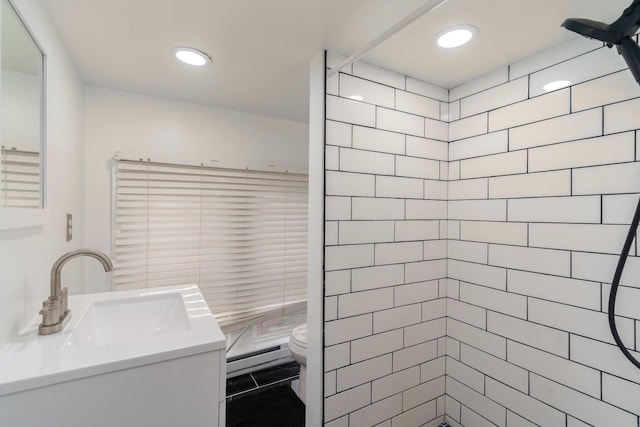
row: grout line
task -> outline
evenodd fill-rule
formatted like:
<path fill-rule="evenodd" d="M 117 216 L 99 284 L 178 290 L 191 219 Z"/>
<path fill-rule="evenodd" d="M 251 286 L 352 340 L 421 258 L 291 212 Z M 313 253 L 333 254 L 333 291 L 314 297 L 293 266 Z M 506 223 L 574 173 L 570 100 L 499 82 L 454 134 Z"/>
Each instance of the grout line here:
<path fill-rule="evenodd" d="M 600 224 L 603 224 L 603 219 L 604 201 L 604 195 L 600 195 Z"/>
<path fill-rule="evenodd" d="M 574 170 L 572 167 L 570 170 L 569 168 L 570 174 L 570 181 L 569 196 L 573 196 L 573 180 Z"/>
<path fill-rule="evenodd" d="M 374 109 L 374 124 L 375 124 L 374 128 L 377 129 L 378 129 L 378 109 L 382 107 L 376 105 Z"/>
<path fill-rule="evenodd" d="M 569 277 L 572 278 L 573 278 L 573 251 L 569 251 Z"/>
<path fill-rule="evenodd" d="M 573 85 L 570 85 L 569 88 L 569 114 L 572 114 L 573 112 Z"/>
<path fill-rule="evenodd" d="M 349 147 L 352 148 L 353 148 L 354 134 L 354 130 L 355 126 L 354 125 L 350 125 L 350 143 Z"/>
<path fill-rule="evenodd" d="M 599 393 L 599 399 L 602 400 L 604 395 L 603 392 L 603 385 L 604 375 L 603 371 L 600 371 L 599 374 L 600 374 L 599 383 L 600 388 Z"/>

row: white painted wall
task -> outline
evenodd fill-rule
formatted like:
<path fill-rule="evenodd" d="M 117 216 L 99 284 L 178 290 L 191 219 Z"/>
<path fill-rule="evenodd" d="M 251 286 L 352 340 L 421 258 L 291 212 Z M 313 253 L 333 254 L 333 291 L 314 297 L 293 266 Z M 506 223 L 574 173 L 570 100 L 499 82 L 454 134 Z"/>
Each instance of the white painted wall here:
<path fill-rule="evenodd" d="M 83 243 L 84 172 L 82 168 L 84 150 L 82 138 L 83 116 L 82 86 L 66 53 L 40 4 L 31 0 L 14 0 L 14 3 L 47 54 L 47 186 L 48 224 L 36 227 L 0 231 L 0 347 L 19 331 L 27 321 L 37 314 L 42 302 L 49 294 L 49 276 L 50 268 L 56 258 L 65 252 L 79 248 Z M 69 287 L 71 294 L 82 292 L 82 262 L 71 262 L 63 272 L 64 285 Z M 75 236 L 70 243 L 65 240 L 65 228 L 66 213 L 74 214 Z"/>
<path fill-rule="evenodd" d="M 308 128 L 306 124 L 139 95 L 93 87 L 85 87 L 86 186 L 85 191 L 87 223 L 86 230 L 86 244 L 92 248 L 111 254 L 111 160 L 115 152 L 121 152 L 121 158 L 134 159 L 143 158 L 155 161 L 230 167 L 266 169 L 272 164 L 279 170 L 308 171 Z M 87 292 L 109 291 L 112 284 L 99 272 L 87 270 Z"/>

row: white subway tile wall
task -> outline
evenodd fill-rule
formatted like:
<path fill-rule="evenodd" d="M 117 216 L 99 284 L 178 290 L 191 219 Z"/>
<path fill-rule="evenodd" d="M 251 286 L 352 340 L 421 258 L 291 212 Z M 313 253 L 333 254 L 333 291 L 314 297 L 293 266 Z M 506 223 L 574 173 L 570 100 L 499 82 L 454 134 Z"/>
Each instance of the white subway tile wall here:
<path fill-rule="evenodd" d="M 325 292 L 325 422 L 327 426 L 357 426 L 436 425 L 445 420 L 453 426 L 640 426 L 640 373 L 613 344 L 607 321 L 608 294 L 616 262 L 640 192 L 639 129 L 640 90 L 615 52 L 588 41 L 572 41 L 448 91 L 362 63 L 340 75 L 340 88 L 330 81 L 327 94 Z M 622 339 L 636 357 L 640 355 L 640 259 L 634 244 L 619 291 L 617 324 Z M 569 72 L 573 86 L 545 94 L 538 86 Z M 364 103 L 345 98 L 353 88 L 363 92 Z"/>
<path fill-rule="evenodd" d="M 369 426 L 378 425 L 438 425 L 445 417 L 445 383 L 444 342 L 437 341 L 446 336 L 446 287 L 438 281 L 447 277 L 446 222 L 447 216 L 447 181 L 448 167 L 448 123 L 441 119 L 441 103 L 449 101 L 447 91 L 425 83 L 370 66 L 355 64 L 354 75 L 340 73 L 339 97 L 328 93 L 326 151 L 330 154 L 325 165 L 327 171 L 325 228 L 335 230 L 336 236 L 325 241 L 325 294 L 331 307 L 325 319 L 325 378 L 329 378 L 329 386 L 325 387 L 325 422 L 329 425 Z M 362 96 L 362 103 L 349 98 L 352 94 Z"/>
<path fill-rule="evenodd" d="M 633 76 L 626 69 L 613 74 L 592 80 L 586 82 L 575 86 L 572 92 L 572 111 L 579 111 L 594 107 L 611 104 L 630 99 L 640 97 L 640 88 L 634 80 Z"/>
<path fill-rule="evenodd" d="M 491 110 L 496 108 L 528 99 L 528 79 L 524 77 L 507 83 L 498 85 L 494 87 L 469 96 L 461 99 L 461 117 L 467 117 Z"/>
<path fill-rule="evenodd" d="M 540 52 L 517 62 L 509 67 L 509 79 L 516 79 L 521 77 L 560 63 L 588 52 L 601 48 L 602 45 L 582 37 L 578 37 L 570 41 Z"/>
<path fill-rule="evenodd" d="M 530 75 L 530 96 L 536 96 L 545 94 L 544 85 L 550 82 L 557 81 L 563 79 L 576 84 L 591 80 L 626 68 L 625 63 L 622 57 L 618 55 L 611 56 L 608 50 L 603 47 L 585 55 L 581 55 L 546 68 Z"/>
<path fill-rule="evenodd" d="M 449 161 L 456 164 L 456 173 L 449 175 L 448 220 L 460 220 L 458 238 L 449 233 L 448 250 L 447 338 L 458 345 L 447 360 L 446 416 L 452 425 L 537 425 L 541 426 L 640 425 L 640 373 L 613 344 L 607 318 L 608 293 L 614 269 L 640 192 L 640 166 L 637 153 L 637 131 L 640 126 L 640 91 L 628 70 L 622 71 L 618 55 L 603 47 L 588 50 L 582 42 L 570 43 L 514 65 L 508 81 L 500 82 L 501 70 L 450 92 L 461 107 L 461 119 L 450 122 Z M 619 335 L 636 356 L 639 349 L 640 301 L 637 251 L 633 246 L 617 305 Z M 539 87 L 562 76 L 574 82 L 574 86 L 546 94 Z M 530 85 L 523 97 L 522 81 Z"/>

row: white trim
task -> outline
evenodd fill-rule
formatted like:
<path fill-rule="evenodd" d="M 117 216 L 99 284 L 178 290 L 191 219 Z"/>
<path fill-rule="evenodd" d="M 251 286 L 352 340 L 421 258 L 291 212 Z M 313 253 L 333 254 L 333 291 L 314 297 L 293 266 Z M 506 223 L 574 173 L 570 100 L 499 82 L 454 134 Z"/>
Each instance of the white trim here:
<path fill-rule="evenodd" d="M 308 275 L 307 286 L 308 306 L 307 311 L 308 333 L 307 342 L 306 427 L 321 427 L 323 419 L 323 360 L 324 356 L 323 341 L 323 323 L 324 303 L 323 294 L 324 272 L 324 136 L 325 111 L 324 107 L 325 97 L 325 53 L 321 52 L 313 60 L 310 67 L 310 107 L 309 130 L 309 197 L 308 240 Z"/>

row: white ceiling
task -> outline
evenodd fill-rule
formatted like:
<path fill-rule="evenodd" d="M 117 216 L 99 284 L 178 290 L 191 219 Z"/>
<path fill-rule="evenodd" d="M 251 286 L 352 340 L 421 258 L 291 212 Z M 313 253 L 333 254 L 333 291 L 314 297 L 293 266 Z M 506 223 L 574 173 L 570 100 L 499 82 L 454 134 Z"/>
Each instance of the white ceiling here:
<path fill-rule="evenodd" d="M 85 83 L 91 85 L 302 122 L 308 121 L 308 64 L 317 53 L 326 48 L 349 56 L 423 4 L 425 0 L 53 0 L 40 0 L 45 4 Z M 443 6 L 419 19 L 369 53 L 364 61 L 446 88 L 451 88 L 548 47 L 570 40 L 574 35 L 559 26 L 567 17 L 581 17 L 606 22 L 614 21 L 632 0 L 449 0 Z M 471 24 L 479 28 L 478 36 L 467 46 L 452 51 L 434 47 L 433 37 L 444 28 L 455 24 Z M 193 68 L 177 62 L 172 55 L 172 47 L 186 45 L 206 51 L 213 59 L 213 64 L 203 68 Z"/>

